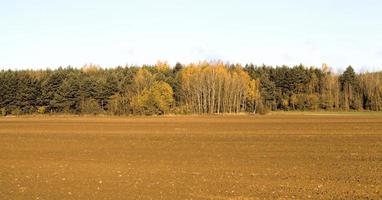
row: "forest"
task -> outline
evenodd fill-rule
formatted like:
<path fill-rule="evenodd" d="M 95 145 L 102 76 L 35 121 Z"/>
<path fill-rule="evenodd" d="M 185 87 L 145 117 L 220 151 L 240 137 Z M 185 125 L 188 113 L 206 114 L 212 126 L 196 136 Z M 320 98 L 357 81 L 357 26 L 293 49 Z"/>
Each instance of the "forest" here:
<path fill-rule="evenodd" d="M 154 65 L 130 66 L 110 68 L 102 68 L 96 65 L 87 65 L 81 68 L 68 67 L 64 68 L 40 70 L 0 70 L 0 115 L 47 114 L 79 114 L 138 115 L 193 114 L 254 113 L 265 114 L 270 111 L 282 110 L 287 111 L 382 111 L 382 72 L 358 73 L 350 66 L 341 74 L 333 73 L 325 63 L 321 68 L 311 67 L 300 65 L 291 67 L 285 66 L 257 66 L 250 64 L 243 66 L 239 64 L 229 64 L 219 61 L 205 62 L 185 64 L 178 63 L 173 67 L 165 62 L 159 62 Z"/>

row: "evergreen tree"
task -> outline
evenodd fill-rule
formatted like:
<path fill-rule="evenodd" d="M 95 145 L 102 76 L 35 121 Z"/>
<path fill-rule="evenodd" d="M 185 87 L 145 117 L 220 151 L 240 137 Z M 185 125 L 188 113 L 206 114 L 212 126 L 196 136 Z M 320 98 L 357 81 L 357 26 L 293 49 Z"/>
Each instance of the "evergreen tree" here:
<path fill-rule="evenodd" d="M 356 74 L 350 65 L 341 75 L 332 74 L 326 64 L 320 69 L 312 67 L 308 68 L 301 65 L 292 67 L 282 66 L 281 67 L 247 65 L 243 69 L 242 65 L 218 62 L 203 62 L 186 65 L 178 63 L 171 69 L 166 62 L 159 62 L 155 65 L 117 67 L 113 69 L 104 69 L 95 65 L 90 65 L 80 69 L 70 67 L 53 70 L 45 70 L 31 71 L 27 70 L 15 71 L 0 71 L 0 107 L 1 115 L 13 114 L 52 113 L 94 114 L 99 113 L 107 113 L 119 115 L 138 114 L 166 114 L 170 112 L 203 114 L 222 113 L 252 112 L 265 113 L 269 110 L 369 110 L 378 111 L 382 110 L 382 72 L 374 73 Z"/>

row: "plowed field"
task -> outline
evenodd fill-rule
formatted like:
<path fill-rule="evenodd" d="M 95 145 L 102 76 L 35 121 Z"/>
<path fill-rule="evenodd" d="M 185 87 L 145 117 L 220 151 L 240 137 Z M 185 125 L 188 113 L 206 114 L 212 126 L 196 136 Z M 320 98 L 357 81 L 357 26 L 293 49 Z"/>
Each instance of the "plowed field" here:
<path fill-rule="evenodd" d="M 265 116 L 184 116 L 150 117 L 24 117 L 0 118 L 0 199 L 164 199 L 168 200 L 195 199 L 234 199 L 238 200 L 271 199 L 382 199 L 382 115 L 305 115 L 301 114 L 287 115 L 276 114 Z"/>

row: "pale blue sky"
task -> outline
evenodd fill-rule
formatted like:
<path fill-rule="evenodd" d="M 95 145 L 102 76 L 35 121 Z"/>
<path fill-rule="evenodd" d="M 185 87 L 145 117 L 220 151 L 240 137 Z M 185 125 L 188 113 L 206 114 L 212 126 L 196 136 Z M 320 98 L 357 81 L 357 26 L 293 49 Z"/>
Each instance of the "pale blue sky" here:
<path fill-rule="evenodd" d="M 80 67 L 88 63 L 98 64 L 104 67 L 129 64 L 151 64 L 159 60 L 167 60 L 171 65 L 178 61 L 184 63 L 219 59 L 234 63 L 248 63 L 278 65 L 285 64 L 289 65 L 300 64 L 320 66 L 326 62 L 336 70 L 343 69 L 351 64 L 359 71 L 370 70 L 382 70 L 382 1 L 376 0 L 242 0 L 108 0 L 97 0 L 0 0 L 0 69 L 44 68 L 70 65 Z"/>

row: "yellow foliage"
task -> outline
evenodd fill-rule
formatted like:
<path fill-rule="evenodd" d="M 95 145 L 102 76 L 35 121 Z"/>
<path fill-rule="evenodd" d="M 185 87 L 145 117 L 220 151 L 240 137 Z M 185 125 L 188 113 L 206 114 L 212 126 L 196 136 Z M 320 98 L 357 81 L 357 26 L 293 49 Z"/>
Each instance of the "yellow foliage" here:
<path fill-rule="evenodd" d="M 240 65 L 235 65 L 232 69 L 223 63 L 218 61 L 219 62 L 201 62 L 197 64 L 190 64 L 181 70 L 178 77 L 180 83 L 181 83 L 180 87 L 184 103 L 191 112 L 200 113 L 240 112 L 244 109 L 250 78 Z"/>
<path fill-rule="evenodd" d="M 80 69 L 85 73 L 92 73 L 98 71 L 101 67 L 98 65 L 91 64 L 87 65 L 85 65 Z"/>
<path fill-rule="evenodd" d="M 260 97 L 260 81 L 259 79 L 257 80 L 253 80 L 249 81 L 248 92 L 248 99 L 253 102 L 253 101 L 257 101 Z"/>
<path fill-rule="evenodd" d="M 133 91 L 138 94 L 142 92 L 145 89 L 150 87 L 154 81 L 154 76 L 147 70 L 143 68 L 140 68 L 134 77 L 133 84 Z"/>
<path fill-rule="evenodd" d="M 164 114 L 169 112 L 173 104 L 174 104 L 173 91 L 170 85 L 164 82 L 160 81 L 161 82 L 156 82 L 150 87 L 144 89 L 141 93 L 137 95 L 132 98 L 131 105 L 135 113 L 146 114 L 146 115 L 157 114 Z"/>
<path fill-rule="evenodd" d="M 155 66 L 155 69 L 159 72 L 164 73 L 169 71 L 170 69 L 170 67 L 168 63 L 166 62 L 158 61 Z"/>
<path fill-rule="evenodd" d="M 283 107 L 288 107 L 289 106 L 289 102 L 288 99 L 282 99 L 282 103 L 281 101 Z"/>

